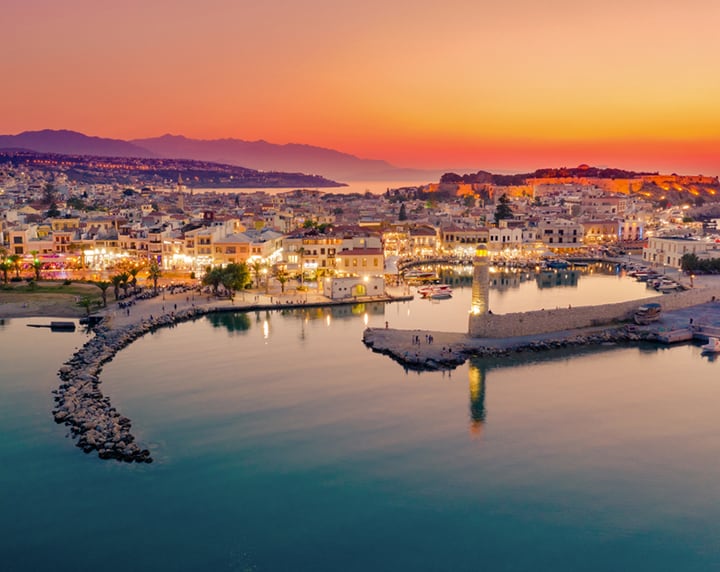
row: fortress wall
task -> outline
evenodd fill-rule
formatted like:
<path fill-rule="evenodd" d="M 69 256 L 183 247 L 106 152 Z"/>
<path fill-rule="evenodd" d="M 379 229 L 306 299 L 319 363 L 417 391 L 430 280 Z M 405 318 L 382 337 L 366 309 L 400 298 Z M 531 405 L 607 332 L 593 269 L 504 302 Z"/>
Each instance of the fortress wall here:
<path fill-rule="evenodd" d="M 589 327 L 607 325 L 631 319 L 635 309 L 644 303 L 657 302 L 661 304 L 663 311 L 675 310 L 708 302 L 714 297 L 720 300 L 720 287 L 714 288 L 701 288 L 632 301 L 601 305 L 558 309 L 553 309 L 498 315 L 471 315 L 469 319 L 469 333 L 470 337 L 493 338 L 502 338 L 523 336 Z"/>

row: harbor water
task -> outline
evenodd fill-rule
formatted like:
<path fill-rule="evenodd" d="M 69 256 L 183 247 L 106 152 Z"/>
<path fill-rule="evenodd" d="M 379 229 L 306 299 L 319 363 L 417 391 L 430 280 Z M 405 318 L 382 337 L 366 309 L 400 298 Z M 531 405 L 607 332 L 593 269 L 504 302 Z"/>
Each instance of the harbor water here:
<path fill-rule="evenodd" d="M 103 370 L 101 389 L 132 422 L 137 439 L 151 448 L 155 463 L 142 465 L 103 461 L 78 449 L 50 414 L 57 369 L 89 336 L 81 331 L 59 332 L 27 327 L 28 319 L 5 320 L 0 326 L 0 454 L 4 461 L 0 477 L 0 534 L 3 550 L 3 570 L 183 570 L 293 571 L 440 570 L 665 570 L 702 571 L 720 569 L 720 505 L 720 435 L 718 363 L 702 356 L 697 345 L 605 347 L 576 351 L 559 351 L 501 360 L 474 360 L 450 372 L 409 373 L 387 357 L 369 351 L 361 342 L 363 328 L 389 322 L 400 327 L 455 329 L 455 322 L 466 325 L 465 286 L 457 282 L 453 298 L 437 304 L 417 299 L 409 303 L 214 315 L 145 336 L 119 353 Z M 541 287 L 536 283 L 525 294 L 520 286 L 491 292 L 492 307 L 534 305 Z M 597 288 L 606 276 L 583 275 L 574 286 L 550 288 L 566 304 L 572 291 Z M 636 282 L 608 276 L 631 290 Z"/>

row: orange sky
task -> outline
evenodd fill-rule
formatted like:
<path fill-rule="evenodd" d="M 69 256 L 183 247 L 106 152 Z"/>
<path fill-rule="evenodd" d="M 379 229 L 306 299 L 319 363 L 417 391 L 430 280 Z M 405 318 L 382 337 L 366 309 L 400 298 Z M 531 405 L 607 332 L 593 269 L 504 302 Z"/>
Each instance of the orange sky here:
<path fill-rule="evenodd" d="M 225 137 L 314 144 L 407 166 L 514 170 L 585 163 L 720 175 L 720 73 L 718 43 L 720 4 L 717 0 L 607 0 L 603 2 L 560 0 L 444 0 L 362 0 L 252 0 L 123 0 L 4 0 L 3 7 L 4 32 L 0 36 L 0 134 L 45 128 L 67 128 L 98 136 L 125 138 L 157 136 L 169 132 L 204 139 Z"/>

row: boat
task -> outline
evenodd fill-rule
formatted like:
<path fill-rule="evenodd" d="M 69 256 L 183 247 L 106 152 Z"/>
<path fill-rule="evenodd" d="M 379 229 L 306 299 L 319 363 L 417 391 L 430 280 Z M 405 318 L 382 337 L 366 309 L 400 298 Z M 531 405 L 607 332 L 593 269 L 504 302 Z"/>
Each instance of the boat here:
<path fill-rule="evenodd" d="M 450 286 L 445 284 L 433 284 L 420 287 L 417 291 L 423 298 L 436 299 L 446 299 L 452 297 L 452 290 Z"/>
<path fill-rule="evenodd" d="M 430 271 L 412 270 L 404 272 L 405 278 L 412 279 L 412 278 L 419 279 L 424 279 L 431 278 L 435 277 L 435 272 Z"/>
<path fill-rule="evenodd" d="M 659 320 L 662 309 L 660 303 L 648 303 L 642 305 L 634 312 L 633 317 L 634 322 L 639 325 L 646 325 Z"/>
<path fill-rule="evenodd" d="M 710 353 L 714 354 L 716 353 L 720 353 L 720 338 L 714 337 L 708 337 L 708 343 L 701 346 L 701 353 Z"/>
<path fill-rule="evenodd" d="M 552 269 L 567 269 L 571 263 L 565 260 L 558 259 L 556 260 L 552 260 L 546 261 L 545 266 Z"/>

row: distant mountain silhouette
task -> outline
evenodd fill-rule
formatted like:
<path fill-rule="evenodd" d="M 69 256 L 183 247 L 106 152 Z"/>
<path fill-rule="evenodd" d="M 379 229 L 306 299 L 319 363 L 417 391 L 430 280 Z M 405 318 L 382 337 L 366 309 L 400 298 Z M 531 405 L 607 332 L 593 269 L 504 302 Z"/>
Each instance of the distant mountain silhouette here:
<path fill-rule="evenodd" d="M 154 138 L 138 139 L 129 141 L 89 136 L 70 130 L 25 131 L 16 135 L 0 135 L 0 149 L 20 149 L 48 153 L 121 157 L 185 159 L 222 163 L 265 171 L 293 172 L 318 175 L 340 181 L 385 180 L 403 181 L 410 180 L 437 180 L 444 170 L 432 171 L 398 168 L 382 160 L 364 159 L 331 149 L 302 144 L 275 144 L 264 141 L 246 141 L 239 139 L 198 140 L 169 134 Z"/>
<path fill-rule="evenodd" d="M 399 169 L 382 160 L 362 159 L 355 156 L 330 149 L 302 144 L 274 144 L 264 141 L 248 141 L 237 139 L 196 140 L 177 135 L 167 134 L 156 138 L 131 140 L 131 142 L 163 157 L 183 158 L 219 162 L 263 170 L 275 170 L 316 174 L 338 180 L 398 179 L 422 172 L 410 170 Z"/>
<path fill-rule="evenodd" d="M 39 131 L 28 131 L 15 135 L 0 135 L 0 149 L 22 149 L 48 153 L 56 153 L 70 155 L 86 155 L 151 158 L 156 157 L 152 152 L 124 140 L 95 137 L 88 136 L 74 131 L 64 130 L 43 130 Z"/>

